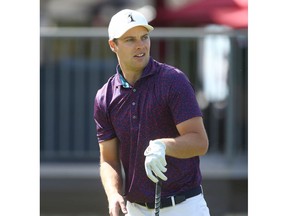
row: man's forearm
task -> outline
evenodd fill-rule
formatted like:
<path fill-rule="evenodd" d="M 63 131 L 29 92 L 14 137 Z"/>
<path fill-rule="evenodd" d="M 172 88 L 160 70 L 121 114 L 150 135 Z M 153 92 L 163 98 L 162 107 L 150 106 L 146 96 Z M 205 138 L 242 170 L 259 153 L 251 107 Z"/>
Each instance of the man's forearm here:
<path fill-rule="evenodd" d="M 122 182 L 121 166 L 116 164 L 114 165 L 112 165 L 106 162 L 101 162 L 100 167 L 100 174 L 102 183 L 108 199 L 109 201 L 109 197 L 114 194 L 117 193 L 121 194 L 122 192 Z"/>
<path fill-rule="evenodd" d="M 183 135 L 176 138 L 158 139 L 164 142 L 166 146 L 166 155 L 167 155 L 178 158 L 189 158 L 206 154 L 206 153 L 208 149 L 208 140 L 206 136 L 196 133 L 190 133 Z"/>

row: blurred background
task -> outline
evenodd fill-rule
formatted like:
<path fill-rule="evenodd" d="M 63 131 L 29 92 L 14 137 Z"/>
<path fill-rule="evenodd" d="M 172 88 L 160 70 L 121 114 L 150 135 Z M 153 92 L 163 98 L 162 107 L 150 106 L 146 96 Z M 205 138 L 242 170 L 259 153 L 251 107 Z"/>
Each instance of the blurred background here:
<path fill-rule="evenodd" d="M 93 115 L 94 98 L 97 91 L 115 71 L 117 60 L 107 43 L 108 38 L 107 27 L 112 15 L 125 7 L 141 11 L 155 28 L 151 35 L 151 56 L 157 60 L 176 66 L 186 73 L 196 90 L 197 98 L 204 117 L 204 121 L 210 142 L 209 152 L 201 158 L 204 193 L 212 216 L 243 216 L 248 214 L 248 111 L 248 4 L 247 0 L 98 0 L 40 0 L 40 159 L 40 216 L 64 215 L 79 216 L 103 216 L 108 215 L 107 200 L 99 176 L 99 152 Z"/>

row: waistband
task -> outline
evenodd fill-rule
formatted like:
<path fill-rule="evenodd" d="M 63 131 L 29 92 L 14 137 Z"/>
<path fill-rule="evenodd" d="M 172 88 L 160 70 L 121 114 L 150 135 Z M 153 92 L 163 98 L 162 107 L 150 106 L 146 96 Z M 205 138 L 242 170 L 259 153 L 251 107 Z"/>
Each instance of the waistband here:
<path fill-rule="evenodd" d="M 188 191 L 182 192 L 176 195 L 168 197 L 161 197 L 161 203 L 160 208 L 163 208 L 173 206 L 178 204 L 184 201 L 189 198 L 196 196 L 202 193 L 202 187 L 200 186 L 197 187 L 192 189 Z M 154 202 L 146 203 L 142 203 L 134 202 L 136 203 L 143 206 L 147 207 L 149 209 L 154 209 L 155 205 L 155 203 Z"/>

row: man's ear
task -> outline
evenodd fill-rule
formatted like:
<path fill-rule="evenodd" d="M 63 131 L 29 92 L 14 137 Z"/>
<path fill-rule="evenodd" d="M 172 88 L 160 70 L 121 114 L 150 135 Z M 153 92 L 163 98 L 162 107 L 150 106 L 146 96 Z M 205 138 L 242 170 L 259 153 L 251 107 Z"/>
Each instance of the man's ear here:
<path fill-rule="evenodd" d="M 108 40 L 108 44 L 109 44 L 111 50 L 115 53 L 116 44 L 115 43 L 113 40 Z"/>

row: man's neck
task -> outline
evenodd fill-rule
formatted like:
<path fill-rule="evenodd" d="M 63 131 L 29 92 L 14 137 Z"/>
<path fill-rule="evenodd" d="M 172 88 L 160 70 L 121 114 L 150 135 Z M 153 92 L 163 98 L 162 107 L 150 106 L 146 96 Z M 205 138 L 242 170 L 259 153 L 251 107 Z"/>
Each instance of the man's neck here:
<path fill-rule="evenodd" d="M 120 64 L 121 71 L 123 76 L 130 85 L 134 86 L 134 85 L 137 81 L 138 80 L 139 80 L 142 74 L 143 70 L 136 71 L 136 70 L 123 69 Z"/>

